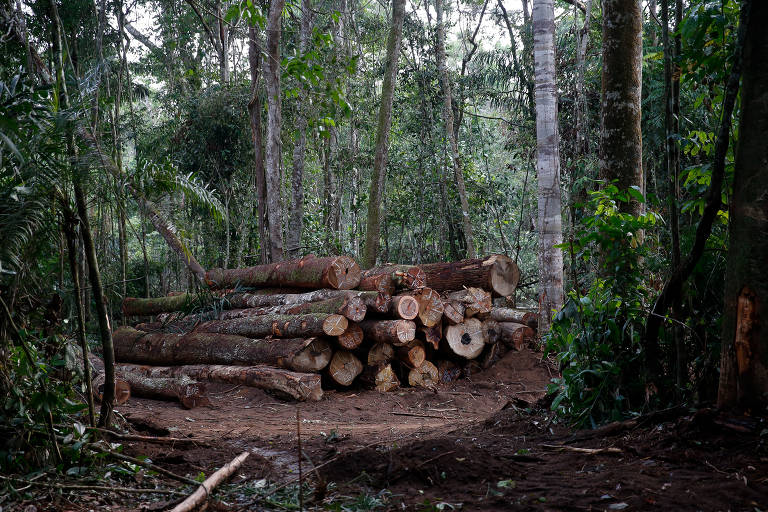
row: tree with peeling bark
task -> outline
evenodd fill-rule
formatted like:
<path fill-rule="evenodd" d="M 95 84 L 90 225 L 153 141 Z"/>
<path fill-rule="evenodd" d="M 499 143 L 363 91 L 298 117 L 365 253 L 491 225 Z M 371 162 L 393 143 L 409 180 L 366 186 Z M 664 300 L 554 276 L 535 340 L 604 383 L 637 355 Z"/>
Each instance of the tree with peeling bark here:
<path fill-rule="evenodd" d="M 553 0 L 536 0 L 533 7 L 534 48 L 536 83 L 535 90 L 536 108 L 537 160 L 536 164 L 539 192 L 538 196 L 539 266 L 539 287 L 540 331 L 547 333 L 554 312 L 561 308 L 564 300 L 563 283 L 563 261 L 562 250 L 558 247 L 562 242 L 562 226 L 560 180 L 560 166 L 555 65 L 554 35 L 555 31 Z"/>

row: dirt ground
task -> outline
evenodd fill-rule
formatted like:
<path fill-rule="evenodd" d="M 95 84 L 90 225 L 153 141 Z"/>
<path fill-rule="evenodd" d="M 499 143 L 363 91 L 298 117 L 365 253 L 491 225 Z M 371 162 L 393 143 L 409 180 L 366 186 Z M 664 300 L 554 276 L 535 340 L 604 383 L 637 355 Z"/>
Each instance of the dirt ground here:
<path fill-rule="evenodd" d="M 134 398 L 117 409 L 138 434 L 195 438 L 197 445 L 179 447 L 138 442 L 125 442 L 125 453 L 146 455 L 155 463 L 178 474 L 208 475 L 246 449 L 252 454 L 230 484 L 230 489 L 260 481 L 288 483 L 298 479 L 297 425 L 301 431 L 304 472 L 315 493 L 304 505 L 307 510 L 734 510 L 768 511 L 768 423 L 758 418 L 728 418 L 706 409 L 696 411 L 676 410 L 591 431 L 574 432 L 555 422 L 547 410 L 525 410 L 543 396 L 552 372 L 536 352 L 511 352 L 489 370 L 444 386 L 436 392 L 409 388 L 388 394 L 362 390 L 329 391 L 320 403 L 285 403 L 258 390 L 242 387 L 211 386 L 212 406 L 185 410 L 174 404 Z M 217 511 L 298 509 L 295 505 L 228 496 L 210 507 Z M 160 510 L 169 503 L 128 498 L 124 501 L 100 500 L 101 507 L 116 510 Z M 358 497 L 356 506 L 340 506 L 338 496 L 374 496 L 378 501 L 368 502 Z M 94 509 L 70 502 L 71 510 Z"/>

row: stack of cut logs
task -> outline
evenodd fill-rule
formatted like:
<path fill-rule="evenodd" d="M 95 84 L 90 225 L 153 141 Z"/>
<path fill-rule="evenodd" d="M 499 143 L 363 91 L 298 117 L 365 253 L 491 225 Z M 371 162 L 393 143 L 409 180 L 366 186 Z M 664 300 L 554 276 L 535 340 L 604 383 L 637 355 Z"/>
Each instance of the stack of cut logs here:
<path fill-rule="evenodd" d="M 209 290 L 146 299 L 126 298 L 122 306 L 125 316 L 155 319 L 129 327 L 122 327 L 113 333 L 117 376 L 135 395 L 177 399 L 188 408 L 205 402 L 203 380 L 252 386 L 299 400 L 319 400 L 325 387 L 351 386 L 357 380 L 365 386 L 388 392 L 403 385 L 431 388 L 492 364 L 509 348 L 520 349 L 534 339 L 538 318 L 536 313 L 493 305 L 493 298 L 513 295 L 520 277 L 518 267 L 507 256 L 493 255 L 486 258 L 420 265 L 389 265 L 362 271 L 354 260 L 345 256 L 318 258 L 310 255 L 301 259 L 239 269 L 212 269 L 205 274 Z"/>

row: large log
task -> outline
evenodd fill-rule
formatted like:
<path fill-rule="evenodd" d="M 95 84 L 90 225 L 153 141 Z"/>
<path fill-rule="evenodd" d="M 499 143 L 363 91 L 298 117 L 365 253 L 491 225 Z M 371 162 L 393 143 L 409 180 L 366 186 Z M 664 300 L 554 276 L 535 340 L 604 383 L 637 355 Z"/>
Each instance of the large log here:
<path fill-rule="evenodd" d="M 426 286 L 426 276 L 423 270 L 417 266 L 413 265 L 404 265 L 388 264 L 383 266 L 370 269 L 363 271 L 363 278 L 370 278 L 375 276 L 384 275 L 389 276 L 391 280 L 397 288 L 416 289 Z"/>
<path fill-rule="evenodd" d="M 350 296 L 361 298 L 368 309 L 381 313 L 385 313 L 389 311 L 391 303 L 391 294 L 375 291 L 343 290 L 336 290 L 324 289 L 301 293 L 296 293 L 297 290 L 293 290 L 281 288 L 266 288 L 247 292 L 242 292 L 231 294 L 226 297 L 232 308 L 249 308 L 313 302 L 339 297 Z"/>
<path fill-rule="evenodd" d="M 139 298 L 127 297 L 123 300 L 122 307 L 122 311 L 125 316 L 146 316 L 169 312 L 190 310 L 194 305 L 201 305 L 203 300 L 200 294 L 188 293 L 182 293 L 177 295 L 154 298 Z"/>
<path fill-rule="evenodd" d="M 363 343 L 364 335 L 362 328 L 357 323 L 349 323 L 348 327 L 342 334 L 337 337 L 337 342 L 340 347 L 347 350 L 353 350 L 359 347 Z"/>
<path fill-rule="evenodd" d="M 313 255 L 308 255 L 298 260 L 292 260 L 240 269 L 212 269 L 206 272 L 206 282 L 212 289 L 233 288 L 237 286 L 266 287 L 328 288 L 345 290 L 354 288 L 360 283 L 361 271 L 357 263 L 351 258 L 347 256 L 342 256 L 318 258 Z"/>
<path fill-rule="evenodd" d="M 479 288 L 473 287 L 448 293 L 447 296 L 449 300 L 458 302 L 465 306 L 464 317 L 471 317 L 477 314 L 490 313 L 492 306 L 492 298 L 490 293 Z"/>
<path fill-rule="evenodd" d="M 199 381 L 203 381 L 232 384 L 236 384 L 263 389 L 283 397 L 289 397 L 296 400 L 321 400 L 323 393 L 321 386 L 321 378 L 319 374 L 299 373 L 264 365 L 241 366 L 223 365 L 186 365 L 182 366 L 148 366 L 140 367 L 149 377 L 177 377 L 181 375 L 186 375 Z M 129 365 L 119 365 L 123 368 Z"/>
<path fill-rule="evenodd" d="M 534 329 L 536 329 L 538 325 L 538 314 L 534 313 L 534 312 L 511 308 L 495 307 L 491 309 L 489 317 L 499 322 L 512 322 L 525 325 Z"/>
<path fill-rule="evenodd" d="M 407 320 L 365 320 L 359 324 L 363 330 L 365 337 L 375 342 L 389 343 L 395 346 L 402 346 L 407 344 L 415 338 L 416 325 L 413 321 Z"/>
<path fill-rule="evenodd" d="M 411 386 L 416 387 L 423 387 L 432 390 L 436 390 L 439 380 L 439 376 L 437 367 L 429 361 L 425 360 L 419 367 L 411 369 L 408 375 L 408 381 Z"/>
<path fill-rule="evenodd" d="M 256 307 L 223 311 L 217 315 L 217 319 L 225 320 L 230 319 L 271 314 L 290 315 L 311 314 L 315 313 L 324 314 L 340 314 L 353 321 L 360 321 L 366 316 L 367 308 L 362 298 L 349 295 L 342 295 L 315 302 L 309 302 L 297 304 L 289 304 L 264 307 Z"/>
<path fill-rule="evenodd" d="M 419 310 L 418 317 L 422 325 L 429 327 L 435 326 L 441 321 L 444 309 L 443 303 L 439 294 L 431 288 L 421 288 L 421 289 L 410 291 L 404 294 L 414 297 L 419 305 Z"/>
<path fill-rule="evenodd" d="M 448 326 L 445 331 L 445 339 L 450 351 L 459 356 L 469 359 L 474 359 L 480 355 L 486 343 L 486 334 L 483 330 L 482 322 L 475 318 L 469 318 L 462 323 Z"/>
<path fill-rule="evenodd" d="M 360 290 L 369 291 L 376 291 L 392 295 L 395 290 L 395 285 L 391 275 L 387 273 L 381 273 L 383 274 L 367 275 L 364 274 L 357 288 Z"/>
<path fill-rule="evenodd" d="M 520 271 L 514 261 L 506 256 L 497 254 L 484 258 L 463 260 L 455 262 L 436 263 L 420 265 L 426 275 L 426 286 L 441 292 L 459 290 L 465 287 L 476 287 L 492 291 L 495 295 L 506 296 L 513 294 L 520 279 Z"/>
<path fill-rule="evenodd" d="M 390 364 L 386 363 L 383 364 L 367 365 L 364 369 L 360 376 L 360 381 L 367 387 L 375 389 L 381 392 L 388 392 L 397 389 L 400 385 L 399 380 L 395 374 Z"/>
<path fill-rule="evenodd" d="M 327 341 L 320 339 L 253 339 L 240 336 L 195 332 L 184 334 L 158 333 L 147 333 L 127 327 L 121 327 L 113 333 L 113 338 L 116 361 L 123 362 L 163 365 L 202 364 L 252 365 L 261 363 L 303 372 L 314 372 L 325 368 L 330 360 L 332 350 Z"/>
<path fill-rule="evenodd" d="M 334 353 L 328 368 L 328 374 L 335 382 L 343 386 L 350 386 L 354 380 L 363 371 L 363 366 L 359 359 L 350 351 L 343 350 L 339 350 Z"/>
<path fill-rule="evenodd" d="M 501 330 L 501 338 L 504 343 L 510 346 L 514 346 L 516 350 L 520 350 L 528 345 L 535 340 L 536 334 L 534 330 L 526 325 L 510 322 L 497 322 Z"/>
<path fill-rule="evenodd" d="M 262 315 L 237 318 L 229 320 L 214 320 L 202 323 L 195 327 L 195 331 L 200 332 L 231 334 L 255 338 L 270 336 L 292 338 L 320 336 L 324 335 L 337 336 L 343 333 L 348 326 L 347 318 L 337 314 L 307 314 L 303 315 Z"/>
<path fill-rule="evenodd" d="M 206 385 L 196 381 L 186 374 L 181 374 L 177 376 L 151 376 L 151 372 L 145 371 L 150 367 L 131 365 L 116 365 L 114 372 L 131 385 L 132 396 L 164 400 L 178 401 L 184 408 L 189 409 L 202 405 L 207 405 L 211 404 L 206 395 Z"/>

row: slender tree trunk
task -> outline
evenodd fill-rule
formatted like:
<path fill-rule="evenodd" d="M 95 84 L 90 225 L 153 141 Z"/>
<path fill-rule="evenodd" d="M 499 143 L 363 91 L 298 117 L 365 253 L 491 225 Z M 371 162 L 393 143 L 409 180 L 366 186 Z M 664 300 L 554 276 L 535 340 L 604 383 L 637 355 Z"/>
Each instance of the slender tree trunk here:
<path fill-rule="evenodd" d="M 305 165 L 306 147 L 306 134 L 308 123 L 307 118 L 309 109 L 306 92 L 298 99 L 296 119 L 296 138 L 293 154 L 292 184 L 291 188 L 292 198 L 290 209 L 286 245 L 288 257 L 292 259 L 299 257 L 300 244 L 303 227 L 303 205 L 304 197 L 303 178 Z M 299 51 L 302 55 L 307 52 L 312 29 L 313 17 L 312 4 L 311 0 L 302 0 L 302 9 L 299 40 Z"/>
<path fill-rule="evenodd" d="M 223 11 L 226 11 L 226 7 L 222 11 L 222 2 L 220 1 L 216 3 L 216 15 L 218 28 L 219 48 L 219 59 L 221 79 L 222 84 L 229 84 L 230 80 L 229 57 L 229 30 L 227 24 L 224 19 Z"/>
<path fill-rule="evenodd" d="M 252 141 L 254 149 L 254 169 L 257 198 L 257 207 L 260 253 L 261 259 L 260 263 L 265 264 L 269 262 L 269 250 L 266 205 L 266 182 L 262 136 L 261 117 L 262 108 L 259 90 L 259 80 L 261 59 L 257 33 L 255 27 L 249 27 L 249 64 L 251 79 L 251 99 L 248 105 L 249 117 L 252 134 Z"/>
<path fill-rule="evenodd" d="M 560 309 L 563 304 L 563 260 L 562 251 L 557 246 L 562 243 L 562 232 L 558 122 L 556 85 L 555 80 L 554 39 L 555 29 L 553 0 L 537 0 L 533 6 L 536 113 L 538 194 L 539 267 L 539 284 L 540 332 L 547 332 L 551 323 L 553 312 Z"/>
<path fill-rule="evenodd" d="M 378 118 L 375 147 L 374 165 L 369 198 L 365 246 L 363 260 L 363 267 L 369 268 L 375 265 L 379 253 L 381 226 L 381 202 L 384 190 L 386 162 L 386 155 L 388 148 L 389 133 L 391 126 L 391 116 L 394 92 L 396 81 L 403 25 L 405 14 L 405 0 L 393 0 L 393 7 L 392 24 L 387 43 L 387 51 L 385 71 L 382 87 L 381 101 Z"/>
<path fill-rule="evenodd" d="M 641 110 L 642 68 L 642 9 L 640 0 L 603 0 L 603 60 L 602 75 L 600 177 L 608 183 L 616 180 L 619 190 L 626 190 L 633 186 L 644 194 L 644 185 L 642 161 Z M 628 203 L 621 203 L 620 210 L 638 216 L 642 211 L 642 204 L 635 199 Z"/>
<path fill-rule="evenodd" d="M 271 0 L 266 29 L 267 36 L 266 43 L 265 81 L 267 92 L 267 125 L 265 159 L 267 205 L 271 261 L 282 261 L 283 255 L 281 181 L 281 155 L 280 140 L 282 119 L 281 112 L 280 63 L 281 15 L 286 0 Z"/>
<path fill-rule="evenodd" d="M 742 23 L 747 23 L 744 53 L 744 70 L 741 97 L 741 115 L 735 165 L 733 193 L 730 211 L 730 239 L 726 269 L 722 341 L 722 354 L 718 403 L 719 407 L 752 409 L 754 413 L 764 412 L 768 402 L 768 317 L 768 274 L 765 270 L 765 256 L 768 252 L 768 196 L 768 145 L 764 142 L 768 136 L 768 69 L 764 61 L 768 48 L 768 3 L 761 1 L 743 1 L 740 7 L 748 13 L 742 15 Z"/>
<path fill-rule="evenodd" d="M 461 207 L 463 232 L 466 245 L 467 257 L 475 258 L 474 240 L 467 196 L 456 134 L 454 130 L 454 120 L 452 104 L 452 91 L 449 74 L 445 62 L 445 27 L 443 21 L 443 0 L 436 0 L 435 4 L 437 16 L 437 32 L 436 57 L 438 69 L 441 78 L 443 93 L 443 111 L 445 126 L 445 131 L 450 147 L 454 173 Z"/>

